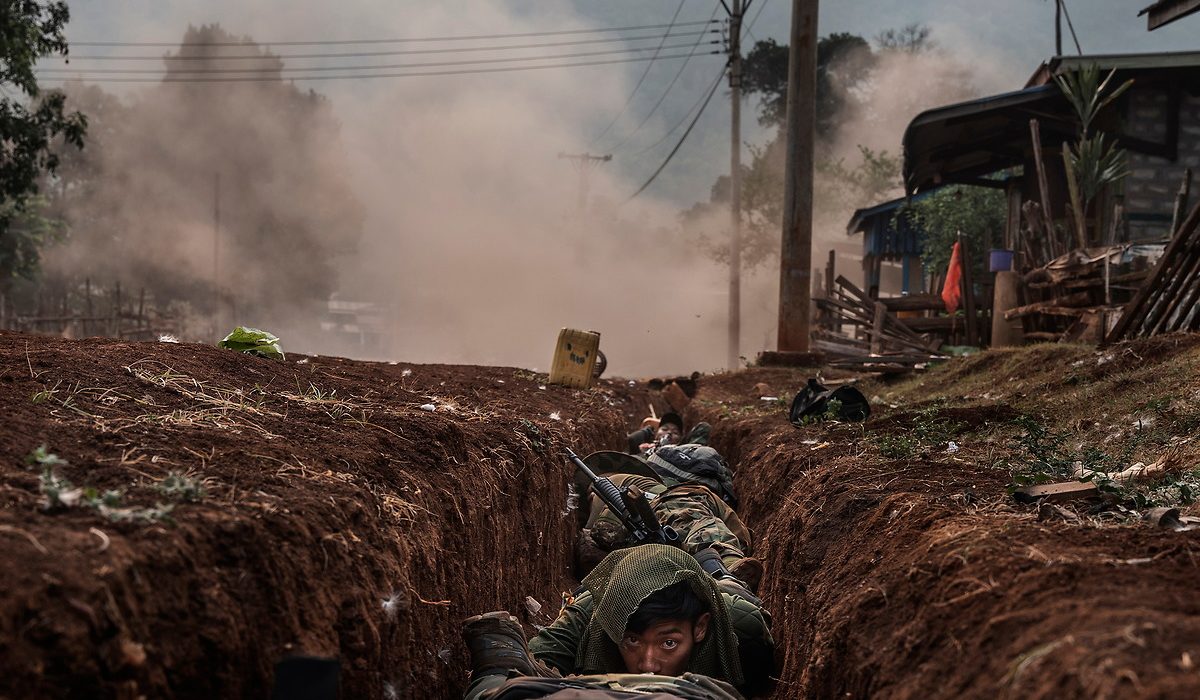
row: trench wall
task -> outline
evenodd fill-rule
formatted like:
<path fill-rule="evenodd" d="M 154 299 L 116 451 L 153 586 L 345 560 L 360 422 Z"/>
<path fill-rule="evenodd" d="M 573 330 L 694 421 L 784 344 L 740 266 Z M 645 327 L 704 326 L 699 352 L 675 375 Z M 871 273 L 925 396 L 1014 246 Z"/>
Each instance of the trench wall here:
<path fill-rule="evenodd" d="M 568 475 L 557 447 L 568 443 L 581 453 L 609 446 L 625 433 L 624 399 L 610 388 L 584 393 L 546 385 L 543 377 L 510 368 L 392 365 L 298 356 L 275 362 L 199 345 L 58 340 L 0 332 L 0 551 L 0 697 L 268 697 L 276 660 L 297 653 L 340 658 L 343 697 L 448 698 L 462 693 L 468 670 L 458 622 L 468 615 L 506 607 L 530 624 L 548 624 L 569 584 L 573 521 L 566 510 Z M 122 490 L 124 505 L 147 509 L 169 500 L 158 487 L 172 470 L 203 481 L 206 494 L 196 502 L 176 502 L 168 517 L 122 522 L 85 506 L 45 510 L 36 466 L 25 463 L 29 453 L 41 444 L 67 462 L 53 469 L 76 485 Z M 537 613 L 525 604 L 528 596 L 545 606 Z"/>

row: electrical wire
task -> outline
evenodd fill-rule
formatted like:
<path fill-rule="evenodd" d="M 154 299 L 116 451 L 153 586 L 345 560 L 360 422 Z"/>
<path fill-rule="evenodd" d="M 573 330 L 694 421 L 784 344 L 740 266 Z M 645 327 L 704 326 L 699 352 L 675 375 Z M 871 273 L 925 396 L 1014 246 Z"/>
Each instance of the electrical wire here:
<path fill-rule="evenodd" d="M 594 145 L 607 134 L 620 118 L 627 111 L 639 89 L 644 82 L 649 72 L 653 65 L 653 58 L 647 64 L 645 69 L 629 95 L 625 103 L 621 109 L 601 132 L 589 142 L 589 145 Z M 676 21 L 685 4 L 686 0 L 680 0 L 668 26 L 667 32 L 670 33 L 670 27 L 675 26 Z"/>
<path fill-rule="evenodd" d="M 745 33 L 756 40 L 756 42 L 759 41 L 756 36 L 751 32 L 752 28 L 757 22 L 769 0 L 759 0 L 760 4 L 758 10 L 750 23 L 746 26 Z"/>
<path fill-rule="evenodd" d="M 87 82 L 96 83 L 203 83 L 252 82 L 280 82 L 304 80 L 334 80 L 418 77 L 516 72 L 561 68 L 621 64 L 655 60 L 650 57 L 636 57 L 632 58 L 527 66 L 512 66 L 501 68 L 487 68 L 444 71 L 432 71 L 397 73 L 379 73 L 340 75 L 307 75 L 282 77 L 268 76 L 171 78 L 92 78 Z M 663 60 L 686 58 L 687 54 L 679 54 L 656 57 Z M 72 79 L 66 77 L 57 77 L 49 79 L 66 82 Z"/>
<path fill-rule="evenodd" d="M 589 57 L 655 50 L 661 48 L 676 49 L 689 48 L 690 44 L 678 44 L 665 47 L 626 48 L 600 51 L 534 56 L 413 63 L 337 66 L 254 68 L 192 68 L 173 69 L 165 75 L 196 75 L 207 74 L 224 75 L 305 72 L 318 72 L 360 70 L 387 70 L 493 64 Z M 150 74 L 163 75 L 162 69 L 119 68 L 111 69 L 98 68 L 77 70 L 72 68 L 45 68 L 37 70 L 39 75 L 50 74 L 88 75 L 101 74 Z"/>
<path fill-rule="evenodd" d="M 654 149 L 664 142 L 684 124 L 692 113 L 698 109 L 701 103 L 706 101 L 705 93 L 701 93 L 700 97 L 686 110 L 678 121 L 654 143 L 633 154 L 635 156 L 641 155 Z M 715 85 L 719 83 L 725 76 L 725 67 L 723 67 L 717 77 L 713 87 L 709 89 L 715 89 Z"/>
<path fill-rule="evenodd" d="M 266 46 L 359 45 L 397 43 L 520 38 L 542 36 L 557 36 L 667 28 L 703 25 L 707 22 L 694 21 L 692 22 L 599 28 L 503 34 L 442 36 L 438 37 L 411 37 L 384 39 L 324 40 L 257 42 L 253 43 Z M 180 46 L 178 42 L 69 41 L 69 46 L 114 47 L 161 47 L 174 48 Z M 200 42 L 189 45 L 196 46 L 246 46 L 248 42 L 240 41 L 232 42 Z"/>
<path fill-rule="evenodd" d="M 1068 26 L 1074 43 L 1077 49 L 1078 54 L 1082 56 L 1083 54 L 1082 50 L 1071 19 L 1067 9 L 1065 0 L 1057 0 L 1067 21 Z"/>
<path fill-rule="evenodd" d="M 80 55 L 49 56 L 45 58 L 69 61 L 80 60 L 111 61 L 188 61 L 247 60 L 339 58 L 373 57 L 384 56 L 479 52 L 573 46 L 633 41 L 658 40 L 669 38 L 700 36 L 719 33 L 717 29 L 707 29 L 699 31 L 659 34 L 637 37 L 612 37 L 593 39 L 498 46 L 485 46 L 374 51 L 366 51 L 335 53 L 266 54 L 250 55 Z"/>
<path fill-rule="evenodd" d="M 723 70 L 705 98 L 699 110 L 681 137 L 679 141 L 667 156 L 663 162 L 640 188 L 625 201 L 627 202 L 633 200 L 646 190 L 663 171 L 686 140 L 705 110 L 724 76 Z"/>
<path fill-rule="evenodd" d="M 681 65 L 666 88 L 659 97 L 651 109 L 642 119 L 632 131 L 608 150 L 615 151 L 620 149 L 633 138 L 656 112 L 679 79 L 683 72 L 686 68 L 690 61 L 690 56 Z M 721 6 L 719 0 L 714 6 L 710 21 L 715 18 L 717 13 Z M 700 41 L 698 38 L 692 50 L 693 55 L 696 49 L 699 45 Z"/>

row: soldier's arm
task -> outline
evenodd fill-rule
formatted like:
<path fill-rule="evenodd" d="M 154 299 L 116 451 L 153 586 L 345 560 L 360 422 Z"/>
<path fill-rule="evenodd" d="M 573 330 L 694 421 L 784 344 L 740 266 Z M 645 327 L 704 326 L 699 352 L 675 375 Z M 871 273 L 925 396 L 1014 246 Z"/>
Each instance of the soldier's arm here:
<path fill-rule="evenodd" d="M 575 663 L 577 652 L 591 617 L 593 605 L 593 599 L 590 592 L 584 590 L 573 602 L 562 609 L 557 619 L 549 626 L 540 631 L 529 643 L 530 650 L 537 659 L 556 669 L 565 675 L 576 672 Z"/>
<path fill-rule="evenodd" d="M 655 432 L 652 428 L 645 427 L 627 435 L 627 453 L 636 455 L 640 453 L 640 445 L 644 443 L 653 441 Z"/>

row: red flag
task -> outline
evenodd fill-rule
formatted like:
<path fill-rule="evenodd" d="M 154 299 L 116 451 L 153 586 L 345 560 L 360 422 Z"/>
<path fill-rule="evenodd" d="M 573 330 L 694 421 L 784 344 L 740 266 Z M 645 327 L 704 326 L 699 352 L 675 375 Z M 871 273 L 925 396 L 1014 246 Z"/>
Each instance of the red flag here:
<path fill-rule="evenodd" d="M 958 308 L 961 297 L 961 280 L 962 272 L 961 247 L 960 242 L 955 242 L 952 252 L 943 287 L 941 292 L 941 296 L 948 313 L 953 314 Z"/>

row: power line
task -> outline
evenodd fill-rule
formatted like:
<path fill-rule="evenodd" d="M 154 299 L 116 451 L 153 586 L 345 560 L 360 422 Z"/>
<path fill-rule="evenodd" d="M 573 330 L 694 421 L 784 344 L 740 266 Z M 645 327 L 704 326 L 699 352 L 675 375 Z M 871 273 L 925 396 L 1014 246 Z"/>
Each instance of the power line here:
<path fill-rule="evenodd" d="M 419 77 L 517 72 L 561 68 L 621 64 L 655 60 L 650 57 L 636 57 L 632 58 L 527 66 L 513 66 L 501 68 L 487 68 L 445 71 L 432 71 L 397 73 L 381 73 L 338 75 L 313 75 L 291 76 L 285 78 L 266 76 L 229 77 L 161 78 L 92 78 L 87 82 L 98 83 L 213 83 L 238 82 L 280 82 L 306 80 L 333 80 Z M 657 57 L 662 60 L 686 58 L 688 54 L 677 54 Z M 68 82 L 70 78 L 50 78 L 54 80 Z"/>
<path fill-rule="evenodd" d="M 701 93 L 700 97 L 693 104 L 688 110 L 686 110 L 678 121 L 654 143 L 633 154 L 634 156 L 641 155 L 652 150 L 664 142 L 684 124 L 692 113 L 700 106 L 702 102 L 707 103 L 705 93 Z M 714 85 L 719 84 L 725 74 L 725 68 L 723 67 L 718 75 Z"/>
<path fill-rule="evenodd" d="M 760 5 L 754 17 L 746 28 L 746 33 L 757 42 L 760 40 L 751 31 L 769 0 L 760 0 Z"/>
<path fill-rule="evenodd" d="M 1065 0 L 1057 0 L 1067 21 L 1068 26 L 1074 43 L 1077 49 L 1078 55 L 1083 55 L 1082 50 L 1071 19 L 1067 9 Z"/>
<path fill-rule="evenodd" d="M 611 129 L 620 118 L 627 111 L 637 92 L 645 80 L 653 64 L 653 57 L 646 67 L 621 109 L 598 135 L 592 139 L 591 143 L 594 144 L 604 137 Z M 686 0 L 680 0 L 679 4 L 676 9 L 668 26 L 668 32 L 674 26 L 679 15 L 684 6 Z M 712 22 L 710 20 L 704 24 Z"/>
<path fill-rule="evenodd" d="M 684 143 L 711 100 L 724 75 L 724 70 L 714 83 L 699 110 L 681 137 L 679 141 L 667 156 L 664 161 L 641 187 L 625 201 L 630 201 L 638 196 L 649 187 L 658 176 L 666 167 Z"/>
<path fill-rule="evenodd" d="M 192 46 L 229 46 L 244 47 L 251 43 L 261 46 L 306 46 L 329 45 L 357 45 L 422 42 L 520 38 L 526 37 L 571 35 L 666 28 L 688 26 L 698 26 L 708 23 L 699 21 L 692 22 L 599 28 L 503 34 L 471 35 L 461 35 L 434 37 L 409 37 L 386 39 L 318 40 L 292 41 L 263 41 L 203 42 L 188 44 Z M 179 47 L 179 42 L 68 41 L 70 46 L 115 47 Z"/>
<path fill-rule="evenodd" d="M 690 61 L 690 56 L 681 65 L 666 88 L 659 97 L 649 112 L 645 115 L 632 132 L 627 135 L 619 142 L 612 147 L 611 150 L 618 150 L 631 140 L 641 129 L 656 112 L 681 76 Z M 720 6 L 719 1 L 714 6 L 710 21 L 715 18 Z M 701 41 L 698 38 L 691 53 L 693 54 Z"/>
<path fill-rule="evenodd" d="M 43 68 L 38 70 L 38 74 L 65 74 L 74 75 L 119 74 L 193 75 L 209 74 L 224 75 L 303 72 L 319 72 L 357 70 L 386 70 L 492 64 L 571 58 L 580 58 L 655 50 L 662 47 L 641 47 L 564 54 L 451 61 L 441 61 L 417 63 L 335 66 L 260 68 L 210 68 L 176 69 L 164 74 L 161 69 L 118 68 L 114 69 L 102 69 Z M 665 47 L 670 49 L 689 48 L 690 44 L 678 44 Z"/>
<path fill-rule="evenodd" d="M 112 61 L 194 61 L 343 58 L 478 52 L 573 46 L 631 41 L 659 40 L 669 38 L 699 36 L 718 33 L 714 28 L 699 31 L 649 35 L 640 37 L 610 37 L 593 39 L 498 46 L 485 46 L 374 51 L 331 53 L 276 54 L 271 53 L 252 55 L 73 55 L 45 57 L 69 62 L 79 60 Z"/>

